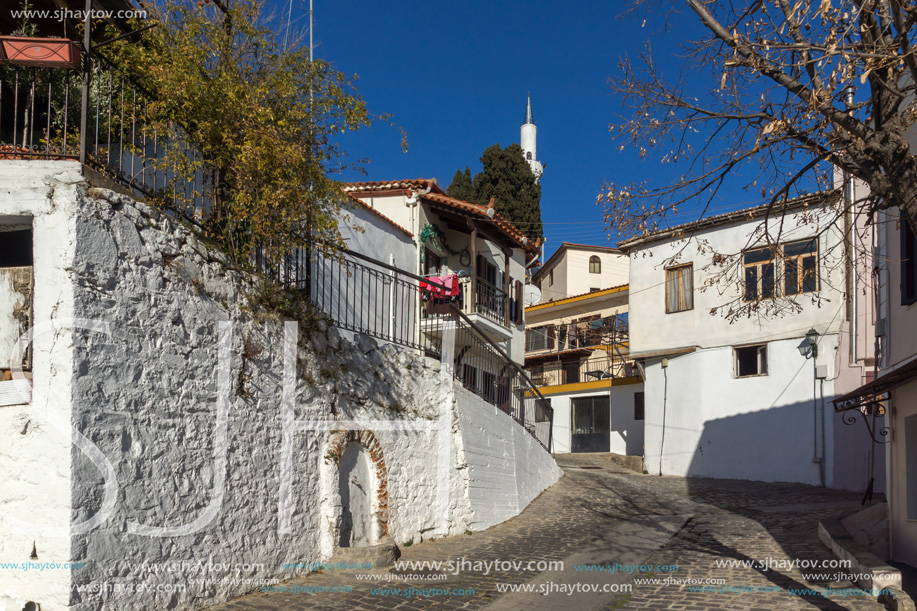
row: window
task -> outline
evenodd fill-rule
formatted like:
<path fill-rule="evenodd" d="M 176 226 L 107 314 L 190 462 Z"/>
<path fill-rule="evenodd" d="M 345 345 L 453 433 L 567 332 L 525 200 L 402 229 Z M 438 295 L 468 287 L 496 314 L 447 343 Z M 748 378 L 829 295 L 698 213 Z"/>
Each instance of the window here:
<path fill-rule="evenodd" d="M 494 403 L 497 395 L 496 382 L 496 375 L 490 372 L 482 371 L 481 374 L 481 396 L 490 403 Z"/>
<path fill-rule="evenodd" d="M 531 365 L 530 374 L 533 383 L 537 386 L 545 386 L 545 378 L 544 365 L 542 364 Z"/>
<path fill-rule="evenodd" d="M 463 364 L 462 379 L 464 387 L 475 392 L 477 384 L 477 369 L 473 366 L 467 364 Z"/>
<path fill-rule="evenodd" d="M 816 239 L 812 239 L 788 243 L 783 245 L 783 253 L 784 295 L 793 295 L 816 291 L 818 287 L 817 278 L 817 243 Z"/>
<path fill-rule="evenodd" d="M 589 258 L 589 272 L 592 273 L 597 273 L 595 274 L 601 273 L 601 261 L 599 257 L 594 255 Z"/>
<path fill-rule="evenodd" d="M 489 262 L 484 256 L 479 254 L 477 257 L 477 273 L 478 277 L 488 283 L 492 286 L 496 286 L 497 282 L 497 266 Z"/>
<path fill-rule="evenodd" d="M 767 375 L 767 354 L 766 345 L 757 345 L 753 346 L 738 347 L 734 349 L 735 359 L 735 377 L 746 377 L 763 375 Z"/>
<path fill-rule="evenodd" d="M 562 364 L 563 376 L 565 384 L 577 383 L 580 382 L 580 363 L 578 359 L 577 361 L 566 362 Z"/>
<path fill-rule="evenodd" d="M 527 160 L 532 160 L 532 155 L 531 151 L 530 151 L 526 153 L 526 156 Z"/>
<path fill-rule="evenodd" d="M 527 333 L 526 349 L 530 351 L 549 350 L 554 349 L 555 329 L 553 326 L 546 326 L 529 329 Z"/>
<path fill-rule="evenodd" d="M 634 420 L 645 420 L 645 396 L 644 392 L 636 392 L 634 395 Z"/>
<path fill-rule="evenodd" d="M 689 264 L 666 269 L 666 313 L 673 313 L 693 309 L 693 264 Z"/>
<path fill-rule="evenodd" d="M 917 302 L 917 237 L 914 232 L 910 227 L 908 222 L 903 216 L 900 220 L 901 228 L 901 301 L 902 305 L 909 305 Z"/>
<path fill-rule="evenodd" d="M 440 273 L 441 263 L 441 258 L 430 250 L 425 248 L 423 271 L 424 275 L 432 275 Z"/>
<path fill-rule="evenodd" d="M 550 413 L 552 409 L 551 398 L 545 399 L 535 399 L 535 422 L 550 422 Z"/>
<path fill-rule="evenodd" d="M 0 268 L 23 267 L 28 267 L 32 266 L 32 233 L 31 228 L 26 230 L 4 231 L 0 235 Z"/>
<path fill-rule="evenodd" d="M 767 247 L 747 251 L 743 253 L 743 261 L 745 269 L 745 282 L 744 301 L 750 301 L 774 297 L 775 293 L 775 252 L 773 248 Z"/>
<path fill-rule="evenodd" d="M 554 282 L 553 277 L 553 269 L 549 272 L 548 279 L 548 285 L 551 286 L 552 286 Z"/>

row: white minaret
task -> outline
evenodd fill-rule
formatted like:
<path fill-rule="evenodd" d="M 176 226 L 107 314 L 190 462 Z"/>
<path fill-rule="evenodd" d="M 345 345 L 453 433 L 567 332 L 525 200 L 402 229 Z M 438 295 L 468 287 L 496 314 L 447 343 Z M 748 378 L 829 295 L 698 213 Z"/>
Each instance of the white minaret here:
<path fill-rule="evenodd" d="M 536 149 L 536 143 L 537 129 L 533 121 L 530 94 L 527 100 L 527 104 L 524 123 L 521 128 L 521 147 L 536 178 L 536 182 L 539 180 L 543 172 L 543 165 L 537 160 Z"/>

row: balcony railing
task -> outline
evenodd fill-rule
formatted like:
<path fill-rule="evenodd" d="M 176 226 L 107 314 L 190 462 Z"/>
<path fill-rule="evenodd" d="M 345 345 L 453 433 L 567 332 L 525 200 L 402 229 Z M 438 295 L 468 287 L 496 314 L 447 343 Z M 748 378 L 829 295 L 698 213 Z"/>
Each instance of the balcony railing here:
<path fill-rule="evenodd" d="M 557 352 L 606 345 L 616 345 L 620 348 L 626 348 L 629 338 L 629 331 L 627 313 L 592 320 L 566 323 L 556 323 L 530 328 L 526 331 L 526 355 L 541 354 L 548 352 Z"/>
<path fill-rule="evenodd" d="M 473 306 L 469 297 L 471 293 L 470 287 L 472 283 L 470 278 L 466 277 L 461 279 L 461 286 L 463 293 L 462 310 L 466 315 L 478 314 L 503 326 L 507 326 L 506 317 L 507 296 L 505 292 L 479 278 L 473 284 L 475 297 Z"/>
<path fill-rule="evenodd" d="M 632 363 L 617 356 L 598 356 L 579 359 L 560 361 L 553 360 L 540 363 L 527 365 L 526 368 L 534 384 L 539 387 L 608 380 L 636 375 L 635 369 Z"/>
<path fill-rule="evenodd" d="M 100 56 L 93 56 L 88 85 L 84 86 L 82 75 L 76 71 L 60 68 L 35 68 L 10 65 L 0 66 L 0 159 L 19 159 L 84 160 L 87 166 L 143 195 L 159 194 L 170 197 L 178 207 L 190 210 L 209 210 L 216 199 L 219 177 L 188 143 L 180 127 L 156 125 L 149 119 L 150 96 Z M 179 152 L 188 165 L 178 174 L 164 160 Z M 84 92 L 88 104 L 83 108 Z"/>

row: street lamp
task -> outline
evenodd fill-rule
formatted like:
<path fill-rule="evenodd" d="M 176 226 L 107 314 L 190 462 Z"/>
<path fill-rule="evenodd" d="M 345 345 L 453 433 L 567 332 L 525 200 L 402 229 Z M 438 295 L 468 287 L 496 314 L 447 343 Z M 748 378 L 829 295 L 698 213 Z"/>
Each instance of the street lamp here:
<path fill-rule="evenodd" d="M 813 328 L 807 332 L 802 342 L 798 345 L 798 349 L 801 355 L 806 359 L 817 356 L 817 342 L 819 335 L 817 331 Z"/>
<path fill-rule="evenodd" d="M 824 409 L 822 405 L 822 443 L 818 444 L 818 415 L 819 407 L 818 403 L 817 386 L 818 378 L 816 357 L 818 352 L 817 347 L 817 343 L 819 336 L 818 332 L 813 328 L 806 333 L 804 338 L 797 348 L 802 356 L 807 360 L 811 358 L 813 363 L 813 462 L 818 465 L 821 483 L 821 487 L 825 487 L 824 442 Z M 821 455 L 819 452 L 819 444 L 821 447 Z"/>

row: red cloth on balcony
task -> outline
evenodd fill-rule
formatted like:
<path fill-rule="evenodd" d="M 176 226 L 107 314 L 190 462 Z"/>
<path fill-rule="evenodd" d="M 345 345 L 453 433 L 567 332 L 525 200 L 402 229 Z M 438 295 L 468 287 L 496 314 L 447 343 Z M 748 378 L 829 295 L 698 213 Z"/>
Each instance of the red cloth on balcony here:
<path fill-rule="evenodd" d="M 457 274 L 450 274 L 445 276 L 429 278 L 430 282 L 435 282 L 436 284 L 420 281 L 420 290 L 424 300 L 457 298 L 460 293 L 459 280 Z"/>

